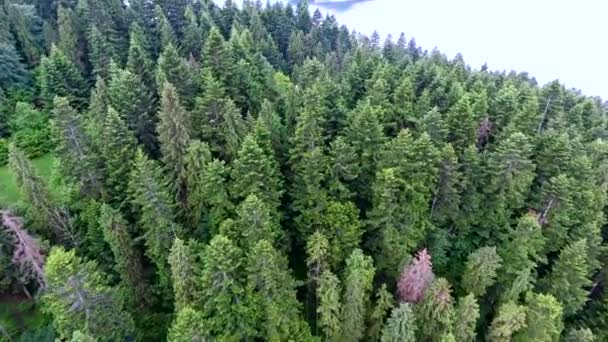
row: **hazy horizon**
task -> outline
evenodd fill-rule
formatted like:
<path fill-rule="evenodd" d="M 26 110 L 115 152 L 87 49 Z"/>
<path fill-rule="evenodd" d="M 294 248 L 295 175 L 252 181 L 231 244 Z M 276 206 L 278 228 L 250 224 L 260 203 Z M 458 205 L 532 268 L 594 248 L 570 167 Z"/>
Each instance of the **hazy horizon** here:
<path fill-rule="evenodd" d="M 339 23 L 367 35 L 377 30 L 383 39 L 391 33 L 395 40 L 402 31 L 408 39 L 414 38 L 419 46 L 430 51 L 435 47 L 451 58 L 460 52 L 468 64 L 477 69 L 486 62 L 490 70 L 525 72 L 542 84 L 558 79 L 569 88 L 578 88 L 587 96 L 599 96 L 608 101 L 608 68 L 602 65 L 608 61 L 608 49 L 603 34 L 608 33 L 608 21 L 603 18 L 608 12 L 608 2 L 585 0 L 575 2 L 540 0 L 533 1 L 515 0 L 508 2 L 476 0 L 465 0 L 457 2 L 445 0 L 411 1 L 375 0 L 359 3 L 347 8 L 332 8 L 320 7 L 323 14 L 334 14 Z M 311 12 L 317 7 L 311 4 Z"/>

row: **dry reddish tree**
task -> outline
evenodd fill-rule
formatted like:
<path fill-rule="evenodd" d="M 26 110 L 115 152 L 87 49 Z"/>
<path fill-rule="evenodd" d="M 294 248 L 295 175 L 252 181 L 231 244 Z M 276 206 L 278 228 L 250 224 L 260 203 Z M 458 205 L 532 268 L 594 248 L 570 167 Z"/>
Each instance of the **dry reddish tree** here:
<path fill-rule="evenodd" d="M 398 283 L 398 293 L 399 297 L 402 302 L 417 303 L 422 299 L 426 290 L 430 285 L 433 279 L 432 265 L 431 258 L 426 249 L 422 249 L 417 255 L 403 270 Z"/>
<path fill-rule="evenodd" d="M 29 281 L 33 281 L 37 283 L 40 288 L 44 288 L 46 284 L 44 273 L 44 267 L 45 257 L 36 239 L 29 234 L 23 227 L 23 220 L 6 210 L 0 211 L 1 224 L 5 231 L 12 237 L 14 242 L 13 247 L 13 256 L 12 260 L 13 264 L 17 266 L 21 273 L 22 278 L 24 282 Z"/>

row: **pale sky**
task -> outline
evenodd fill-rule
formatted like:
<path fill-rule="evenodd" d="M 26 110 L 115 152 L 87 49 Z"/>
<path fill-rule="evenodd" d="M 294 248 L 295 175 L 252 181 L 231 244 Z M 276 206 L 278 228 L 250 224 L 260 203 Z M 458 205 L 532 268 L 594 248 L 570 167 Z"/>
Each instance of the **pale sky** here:
<path fill-rule="evenodd" d="M 490 69 L 526 71 L 542 84 L 558 78 L 566 86 L 581 89 L 585 95 L 599 96 L 608 101 L 608 0 L 580 0 L 574 1 L 552 0 L 512 0 L 508 1 L 486 0 L 419 0 L 415 1 L 401 0 L 376 0 L 358 4 L 345 12 L 335 12 L 339 22 L 369 35 L 375 28 L 383 36 L 389 33 L 396 35 L 403 30 L 408 38 L 414 37 L 420 46 L 429 50 L 436 46 L 451 58 L 459 52 L 463 54 L 466 62 L 477 69 L 486 61 Z"/>
<path fill-rule="evenodd" d="M 402 31 L 409 38 L 414 37 L 419 45 L 430 51 L 434 46 L 451 58 L 461 52 L 467 63 L 476 69 L 486 62 L 491 70 L 507 70 L 526 71 L 542 85 L 557 78 L 568 87 L 581 89 L 585 95 L 599 96 L 608 101 L 608 0 L 511 0 L 507 1 L 487 0 L 374 0 L 360 3 L 346 10 L 321 9 L 323 13 L 335 13 L 339 23 L 368 35 L 377 30 L 383 38 L 391 32 L 396 39 Z M 224 0 L 214 0 L 220 4 Z"/>

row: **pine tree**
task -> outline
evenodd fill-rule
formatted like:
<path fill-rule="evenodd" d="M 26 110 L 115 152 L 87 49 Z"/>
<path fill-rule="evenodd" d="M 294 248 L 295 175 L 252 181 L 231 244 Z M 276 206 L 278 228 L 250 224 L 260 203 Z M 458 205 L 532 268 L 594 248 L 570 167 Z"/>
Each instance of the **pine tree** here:
<path fill-rule="evenodd" d="M 324 270 L 318 280 L 317 294 L 318 304 L 316 311 L 317 315 L 316 319 L 317 325 L 321 328 L 326 339 L 329 340 L 335 341 L 340 339 L 343 333 L 341 320 L 342 314 L 342 305 L 340 301 L 341 288 L 339 279 L 329 270 Z"/>
<path fill-rule="evenodd" d="M 174 86 L 167 82 L 163 86 L 162 96 L 160 109 L 158 113 L 159 123 L 157 128 L 163 162 L 168 175 L 169 181 L 174 187 L 172 190 L 175 195 L 175 201 L 179 206 L 181 210 L 185 210 L 187 207 L 186 169 L 185 158 L 188 146 L 190 142 L 190 116 L 180 104 L 180 99 Z"/>
<path fill-rule="evenodd" d="M 546 242 L 542 235 L 541 228 L 534 216 L 530 215 L 525 215 L 518 220 L 517 226 L 510 230 L 506 236 L 502 245 L 498 252 L 503 261 L 498 283 L 508 286 L 513 286 L 517 285 L 521 289 L 517 293 L 509 292 L 515 297 L 510 299 L 516 299 L 519 294 L 525 292 L 529 289 L 530 285 L 529 273 L 538 263 L 544 260 L 544 255 L 539 254 Z M 517 284 L 523 280 L 524 284 Z"/>
<path fill-rule="evenodd" d="M 77 241 L 67 211 L 57 205 L 52 198 L 47 186 L 34 169 L 31 163 L 19 149 L 13 145 L 9 145 L 9 161 L 10 167 L 15 176 L 16 183 L 20 192 L 24 197 L 28 204 L 32 212 L 35 223 L 41 228 L 49 227 L 52 232 L 51 234 L 46 233 L 46 229 L 38 231 L 39 233 L 52 241 L 74 245 Z"/>
<path fill-rule="evenodd" d="M 454 322 L 454 314 L 453 299 L 451 295 L 451 287 L 448 281 L 444 278 L 436 278 L 426 292 L 416 311 L 417 321 L 426 323 L 420 326 L 419 335 L 422 339 L 440 340 L 442 336 L 451 333 L 452 326 Z"/>
<path fill-rule="evenodd" d="M 257 241 L 252 241 L 253 245 L 247 257 L 249 261 L 246 269 L 248 276 L 248 285 L 254 295 L 255 301 L 260 305 L 262 319 L 261 328 L 262 337 L 270 341 L 291 339 L 298 340 L 308 340 L 312 338 L 308 325 L 300 316 L 300 304 L 296 297 L 296 282 L 292 277 L 288 268 L 287 259 L 274 249 L 270 241 L 262 239 Z"/>
<path fill-rule="evenodd" d="M 183 101 L 183 105 L 187 110 L 192 109 L 194 102 L 194 98 L 198 91 L 198 85 L 194 77 L 196 74 L 186 60 L 179 56 L 177 49 L 172 43 L 163 46 L 163 50 L 158 59 L 156 74 L 156 84 L 158 89 L 158 93 L 162 94 L 164 90 L 163 87 L 167 82 L 173 85 L 176 89 L 178 96 Z"/>
<path fill-rule="evenodd" d="M 87 86 L 80 73 L 75 66 L 63 52 L 56 47 L 53 47 L 48 57 L 43 57 L 40 64 L 40 74 L 39 79 L 41 95 L 47 109 L 50 109 L 56 96 L 65 97 L 69 101 L 70 105 L 77 109 L 82 109 L 86 102 Z"/>
<path fill-rule="evenodd" d="M 373 310 L 370 315 L 369 322 L 370 320 L 370 326 L 368 332 L 368 336 L 371 340 L 375 341 L 379 341 L 381 337 L 382 332 L 382 328 L 386 319 L 394 305 L 394 299 L 392 294 L 388 292 L 387 287 L 384 282 L 377 291 L 375 296 L 376 298 L 376 302 Z"/>
<path fill-rule="evenodd" d="M 232 186 L 232 197 L 237 201 L 245 199 L 249 194 L 254 194 L 261 200 L 268 205 L 271 210 L 277 209 L 280 204 L 282 182 L 274 160 L 266 154 L 256 141 L 254 135 L 250 134 L 245 137 L 238 154 L 237 158 L 234 162 L 231 177 L 233 181 Z"/>
<path fill-rule="evenodd" d="M 187 194 L 186 200 L 187 206 L 187 210 L 186 214 L 189 225 L 193 231 L 208 234 L 208 231 L 202 232 L 198 231 L 201 227 L 208 213 L 208 203 L 205 192 L 205 186 L 204 179 L 207 168 L 212 160 L 210 149 L 208 144 L 195 140 L 191 140 L 184 157 L 185 173 L 184 177 Z"/>
<path fill-rule="evenodd" d="M 202 29 L 199 25 L 196 15 L 193 9 L 189 4 L 185 11 L 184 16 L 187 23 L 183 28 L 182 52 L 187 58 L 191 57 L 199 61 L 202 50 L 203 36 L 204 33 Z"/>
<path fill-rule="evenodd" d="M 412 305 L 408 303 L 401 303 L 398 307 L 394 308 L 384 327 L 381 342 L 412 342 L 417 341 L 416 336 L 418 328 Z"/>
<path fill-rule="evenodd" d="M 363 102 L 354 110 L 347 115 L 347 122 L 345 130 L 345 138 L 354 148 L 357 154 L 360 167 L 358 176 L 353 185 L 354 190 L 358 195 L 361 200 L 371 200 L 371 185 L 376 172 L 376 165 L 379 154 L 377 152 L 384 140 L 383 130 L 380 123 L 379 108 L 371 105 L 369 102 Z"/>
<path fill-rule="evenodd" d="M 333 269 L 338 269 L 343 264 L 345 260 L 355 249 L 359 247 L 360 242 L 363 232 L 359 218 L 359 212 L 353 203 L 349 202 L 344 203 L 334 202 L 330 202 L 327 207 L 326 211 L 322 215 L 323 227 L 322 231 L 327 238 L 330 244 L 330 250 L 329 255 L 330 263 Z"/>
<path fill-rule="evenodd" d="M 501 268 L 502 258 L 496 253 L 496 247 L 481 247 L 469 255 L 462 278 L 462 287 L 465 291 L 470 293 L 479 298 L 484 296 L 488 288 L 489 288 L 495 284 L 497 275 L 497 271 Z"/>
<path fill-rule="evenodd" d="M 209 338 L 205 319 L 199 311 L 187 306 L 178 311 L 177 315 L 168 332 L 167 340 L 171 342 L 183 342 L 204 341 Z"/>
<path fill-rule="evenodd" d="M 375 271 L 371 257 L 365 256 L 360 249 L 355 249 L 351 254 L 346 261 L 346 265 L 344 283 L 344 293 L 342 305 L 342 317 L 343 337 L 349 341 L 358 341 L 364 338 L 366 310 L 368 306 L 369 297 L 372 287 L 372 283 Z"/>
<path fill-rule="evenodd" d="M 145 306 L 150 300 L 144 277 L 144 271 L 140 254 L 131 236 L 126 222 L 120 213 L 105 203 L 100 210 L 99 223 L 102 229 L 104 239 L 109 245 L 114 256 L 116 270 L 120 276 L 122 284 L 124 288 L 124 298 L 125 302 L 129 303 L 131 310 Z"/>
<path fill-rule="evenodd" d="M 155 133 L 155 118 L 154 114 L 155 102 L 151 93 L 148 92 L 148 88 L 140 77 L 128 70 L 122 70 L 115 68 L 112 73 L 112 77 L 109 83 L 108 90 L 108 95 L 109 103 L 120 115 L 123 120 L 127 122 L 128 126 L 135 134 L 139 142 L 144 145 L 146 151 L 152 155 L 157 155 L 158 143 Z"/>
<path fill-rule="evenodd" d="M 141 83 L 147 88 L 147 92 L 152 99 L 154 99 L 156 94 L 154 69 L 154 65 L 149 48 L 150 43 L 147 39 L 145 29 L 137 23 L 133 23 L 130 28 L 130 39 L 127 63 L 125 68 L 135 75 L 140 78 Z"/>
<path fill-rule="evenodd" d="M 514 336 L 514 341 L 554 341 L 558 340 L 563 329 L 562 314 L 562 308 L 558 301 L 551 295 L 528 293 L 526 300 L 526 326 Z"/>
<path fill-rule="evenodd" d="M 161 169 L 153 161 L 148 159 L 140 149 L 135 156 L 133 167 L 129 179 L 129 193 L 132 205 L 139 211 L 139 225 L 142 230 L 146 246 L 146 255 L 153 261 L 156 266 L 161 285 L 165 287 L 170 286 L 170 272 L 167 260 L 174 239 L 180 236 L 182 230 L 174 221 L 174 206 L 164 181 Z"/>
<path fill-rule="evenodd" d="M 563 306 L 563 312 L 565 316 L 572 316 L 582 309 L 585 304 L 588 300 L 588 292 L 587 288 L 591 286 L 591 282 L 588 277 L 589 271 L 589 267 L 587 261 L 587 241 L 583 239 L 572 243 L 564 248 L 560 253 L 559 258 L 553 266 L 552 270 L 545 281 L 547 292 L 560 301 Z"/>
<path fill-rule="evenodd" d="M 526 327 L 526 308 L 513 302 L 508 302 L 499 306 L 498 313 L 492 322 L 488 336 L 489 341 L 504 342 L 512 341 L 515 334 Z"/>
<path fill-rule="evenodd" d="M 280 228 L 276 223 L 268 206 L 254 194 L 250 194 L 237 208 L 236 211 L 237 217 L 234 223 L 234 231 L 221 233 L 231 238 L 239 247 L 246 251 L 255 246 L 258 241 L 265 240 L 275 245 L 281 234 Z"/>
<path fill-rule="evenodd" d="M 0 88 L 4 89 L 8 89 L 12 87 L 18 88 L 26 86 L 28 82 L 28 74 L 18 54 L 13 45 L 0 41 Z M 45 76 L 48 82 L 43 89 L 48 93 L 45 94 L 49 97 L 53 96 L 51 92 L 52 85 L 48 85 L 51 83 L 49 72 L 44 72 L 47 74 L 43 76 L 41 75 L 41 86 Z M 47 65 L 45 68 L 49 68 L 50 62 L 46 61 Z M 43 69 L 41 68 L 41 73 Z"/>
<path fill-rule="evenodd" d="M 459 299 L 455 310 L 454 335 L 456 341 L 471 342 L 476 340 L 476 332 L 477 320 L 480 318 L 479 305 L 473 294 L 470 294 Z"/>
<path fill-rule="evenodd" d="M 42 300 L 45 310 L 53 315 L 55 328 L 62 338 L 69 338 L 73 332 L 80 330 L 101 341 L 113 341 L 122 339 L 130 335 L 133 331 L 133 323 L 130 315 L 123 311 L 119 301 L 111 287 L 107 286 L 103 275 L 95 262 L 86 262 L 75 255 L 75 251 L 66 251 L 61 248 L 54 248 L 48 256 L 45 268 L 48 284 L 48 290 L 44 295 Z"/>
<path fill-rule="evenodd" d="M 176 238 L 173 243 L 170 253 L 168 257 L 168 262 L 171 268 L 173 289 L 175 298 L 175 310 L 178 314 L 178 320 L 182 310 L 189 310 L 188 306 L 195 302 L 199 290 L 197 277 L 199 270 L 195 260 L 191 245 L 185 243 L 182 239 Z"/>
<path fill-rule="evenodd" d="M 61 160 L 61 169 L 64 175 L 77 185 L 81 193 L 91 198 L 99 198 L 103 191 L 103 177 L 98 154 L 93 148 L 91 139 L 86 133 L 82 115 L 72 108 L 67 98 L 57 97 L 54 100 L 54 108 L 53 113 L 55 118 L 55 122 L 59 133 L 58 145 L 56 151 Z"/>
<path fill-rule="evenodd" d="M 251 294 L 246 287 L 243 277 L 242 251 L 227 238 L 221 235 L 216 235 L 205 249 L 203 255 L 204 265 L 199 284 L 202 290 L 200 298 L 201 304 L 201 313 L 211 336 L 221 339 L 233 339 L 250 338 L 255 335 L 255 325 L 258 320 L 257 314 L 252 304 Z"/>
<path fill-rule="evenodd" d="M 207 219 L 210 231 L 209 236 L 211 237 L 217 233 L 220 225 L 231 213 L 234 208 L 229 196 L 227 180 L 226 179 L 229 172 L 224 162 L 215 158 L 208 166 L 203 175 L 203 193 L 209 208 L 209 213 Z"/>
<path fill-rule="evenodd" d="M 448 141 L 452 143 L 456 151 L 462 151 L 467 146 L 473 144 L 476 140 L 476 133 L 477 125 L 471 105 L 471 99 L 469 94 L 464 94 L 460 99 L 449 111 L 446 117 L 446 122 L 448 129 Z"/>
<path fill-rule="evenodd" d="M 134 135 L 128 128 L 124 121 L 111 106 L 103 124 L 102 141 L 100 153 L 105 167 L 105 185 L 107 194 L 108 202 L 117 207 L 122 207 L 127 199 L 128 178 L 136 150 L 136 144 Z"/>
<path fill-rule="evenodd" d="M 454 150 L 450 144 L 446 144 L 441 153 L 442 155 L 439 170 L 438 184 L 432 204 L 431 211 L 434 219 L 440 226 L 444 226 L 448 222 L 455 221 L 459 214 L 459 209 L 460 195 L 458 192 L 461 175 L 458 169 L 458 161 Z"/>

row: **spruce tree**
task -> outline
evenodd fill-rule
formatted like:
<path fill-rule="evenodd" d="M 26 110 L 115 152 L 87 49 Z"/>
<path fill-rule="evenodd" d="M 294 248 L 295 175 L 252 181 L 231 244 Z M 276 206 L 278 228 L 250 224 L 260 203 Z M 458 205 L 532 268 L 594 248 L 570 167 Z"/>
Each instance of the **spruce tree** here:
<path fill-rule="evenodd" d="M 66 251 L 62 248 L 54 248 L 49 255 L 45 267 L 45 272 L 48 284 L 48 290 L 42 298 L 44 309 L 53 316 L 55 326 L 59 335 L 63 338 L 68 338 L 77 330 L 84 331 L 92 337 L 100 341 L 112 341 L 124 339 L 133 333 L 133 322 L 131 316 L 122 310 L 120 302 L 112 288 L 105 283 L 105 276 L 99 271 L 96 263 L 91 261 L 84 261 L 76 255 L 74 250 Z"/>
<path fill-rule="evenodd" d="M 399 341 L 404 342 L 412 342 L 417 341 L 416 336 L 418 330 L 418 326 L 412 305 L 408 303 L 403 303 L 393 309 L 390 316 L 387 321 L 382 332 L 381 342 L 395 342 Z"/>
<path fill-rule="evenodd" d="M 587 241 L 584 238 L 567 246 L 561 251 L 558 259 L 554 265 L 551 272 L 545 280 L 545 285 L 547 292 L 555 297 L 563 306 L 563 311 L 565 316 L 572 316 L 582 309 L 588 299 L 589 291 L 586 289 L 591 286 L 591 282 L 588 277 L 589 272 L 589 268 L 587 260 Z"/>
<path fill-rule="evenodd" d="M 163 46 L 163 50 L 158 59 L 156 74 L 156 84 L 158 89 L 158 93 L 162 94 L 164 90 L 163 87 L 167 82 L 173 85 L 176 89 L 178 96 L 183 101 L 183 105 L 187 110 L 192 109 L 194 102 L 195 95 L 198 91 L 197 81 L 194 76 L 197 75 L 186 60 L 179 56 L 177 49 L 172 43 Z"/>
<path fill-rule="evenodd" d="M 526 295 L 526 326 L 514 336 L 514 341 L 553 341 L 558 340 L 563 329 L 562 314 L 563 310 L 557 299 L 550 295 L 530 293 Z"/>
<path fill-rule="evenodd" d="M 282 193 L 282 182 L 274 160 L 266 154 L 256 141 L 254 135 L 250 134 L 245 137 L 237 156 L 233 164 L 233 168 L 231 172 L 232 184 L 232 197 L 237 201 L 245 199 L 248 195 L 253 194 L 269 206 L 272 211 L 279 207 Z"/>
<path fill-rule="evenodd" d="M 326 211 L 321 214 L 323 218 L 323 227 L 322 231 L 327 238 L 330 244 L 330 248 L 329 255 L 330 263 L 333 269 L 338 269 L 352 252 L 354 250 L 359 247 L 360 241 L 363 234 L 362 224 L 359 221 L 359 212 L 353 203 L 349 202 L 344 203 L 334 202 L 330 202 L 327 207 Z"/>
<path fill-rule="evenodd" d="M 263 239 L 258 241 L 252 240 L 253 244 L 247 256 L 248 261 L 246 269 L 248 276 L 247 283 L 253 294 L 255 303 L 261 306 L 261 336 L 268 340 L 283 340 L 287 339 L 302 340 L 312 339 L 308 325 L 300 316 L 300 304 L 296 297 L 296 282 L 292 277 L 288 268 L 287 259 L 283 256 L 272 246 L 272 242 Z"/>
<path fill-rule="evenodd" d="M 58 146 L 56 152 L 61 159 L 61 171 L 70 181 L 75 183 L 82 194 L 92 198 L 99 198 L 103 192 L 103 177 L 100 163 L 100 159 L 93 147 L 92 142 L 85 129 L 82 115 L 75 110 L 69 103 L 67 98 L 59 97 L 54 98 L 54 108 L 53 112 L 57 128 L 59 132 Z"/>
<path fill-rule="evenodd" d="M 440 340 L 442 336 L 451 333 L 454 322 L 454 303 L 451 293 L 451 287 L 448 281 L 444 278 L 436 278 L 426 292 L 416 311 L 417 321 L 426 323 L 420 326 L 419 335 L 421 339 Z"/>
<path fill-rule="evenodd" d="M 456 341 L 471 342 L 476 340 L 476 331 L 477 321 L 480 315 L 479 309 L 479 305 L 473 294 L 470 294 L 459 299 L 455 309 L 454 334 Z"/>
<path fill-rule="evenodd" d="M 254 194 L 250 194 L 246 198 L 236 209 L 237 216 L 234 227 L 235 231 L 231 233 L 235 236 L 230 236 L 235 243 L 246 251 L 256 245 L 258 241 L 264 240 L 276 246 L 278 245 L 277 242 L 282 233 L 273 216 L 272 212 L 268 206 Z"/>
<path fill-rule="evenodd" d="M 144 146 L 146 151 L 152 155 L 157 155 L 158 143 L 155 133 L 155 121 L 156 119 L 154 115 L 155 103 L 151 93 L 149 93 L 148 88 L 140 77 L 128 70 L 123 70 L 115 68 L 112 73 L 112 77 L 108 85 L 108 95 L 109 103 L 120 115 L 123 120 L 127 122 L 129 129 L 134 132 L 139 142 Z"/>
<path fill-rule="evenodd" d="M 140 253 L 136 246 L 134 241 L 130 234 L 127 223 L 119 212 L 105 203 L 100 210 L 99 223 L 103 232 L 104 239 L 109 245 L 114 256 L 115 268 L 121 279 L 121 283 L 124 289 L 124 299 L 129 305 L 132 312 L 138 308 L 145 307 L 150 301 L 149 294 L 144 277 L 144 270 Z"/>
<path fill-rule="evenodd" d="M 316 311 L 317 315 L 316 320 L 318 327 L 323 331 L 323 335 L 328 340 L 339 340 L 343 334 L 341 321 L 342 313 L 342 305 L 340 301 L 341 288 L 339 279 L 329 270 L 324 270 L 318 280 L 317 294 L 318 304 Z"/>
<path fill-rule="evenodd" d="M 209 232 L 203 232 L 199 231 L 203 224 L 209 213 L 208 202 L 208 198 L 206 197 L 204 180 L 207 169 L 212 160 L 210 149 L 208 144 L 195 140 L 191 140 L 184 158 L 185 174 L 184 178 L 187 195 L 186 199 L 187 207 L 186 217 L 192 231 L 199 233 L 203 233 L 208 234 Z"/>
<path fill-rule="evenodd" d="M 105 171 L 105 184 L 108 202 L 117 207 L 122 207 L 127 199 L 128 178 L 136 151 L 136 143 L 134 135 L 128 128 L 125 122 L 114 109 L 110 107 L 103 123 L 102 141 L 100 154 L 103 160 Z"/>
<path fill-rule="evenodd" d="M 87 86 L 79 71 L 66 55 L 57 47 L 53 47 L 49 55 L 42 58 L 40 65 L 40 77 L 39 81 L 40 85 L 41 97 L 47 109 L 52 108 L 53 102 L 56 96 L 66 97 L 70 105 L 77 109 L 83 109 L 86 102 Z"/>
<path fill-rule="evenodd" d="M 170 285 L 170 272 L 167 260 L 174 239 L 182 233 L 180 227 L 174 222 L 174 204 L 171 200 L 161 169 L 155 162 L 147 158 L 141 149 L 136 152 L 132 171 L 129 178 L 129 192 L 131 203 L 137 210 L 139 214 L 139 225 L 142 231 L 146 247 L 146 255 L 153 261 L 156 266 L 161 286 L 166 287 Z"/>
<path fill-rule="evenodd" d="M 488 288 L 494 285 L 496 281 L 497 271 L 501 268 L 502 258 L 496 253 L 496 247 L 481 247 L 469 255 L 462 278 L 462 286 L 463 290 L 472 294 L 478 297 L 484 296 Z"/>
<path fill-rule="evenodd" d="M 205 249 L 202 257 L 204 265 L 200 280 L 201 292 L 200 300 L 201 304 L 201 313 L 212 336 L 219 339 L 245 339 L 255 336 L 255 330 L 258 320 L 256 308 L 252 306 L 252 293 L 247 289 L 243 275 L 243 258 L 242 251 L 223 235 L 216 235 Z"/>
<path fill-rule="evenodd" d="M 200 61 L 200 56 L 202 51 L 203 35 L 205 33 L 199 25 L 197 16 L 194 12 L 193 8 L 189 5 L 185 10 L 184 15 L 186 24 L 183 28 L 182 52 L 186 58 L 193 58 Z"/>
<path fill-rule="evenodd" d="M 175 196 L 175 201 L 179 206 L 181 210 L 187 209 L 187 189 L 185 157 L 190 141 L 190 116 L 180 104 L 180 99 L 175 88 L 171 83 L 165 82 L 162 93 L 161 104 L 158 114 L 159 122 L 157 129 L 163 163 L 168 175 L 169 182 L 173 185 L 172 191 Z"/>
<path fill-rule="evenodd" d="M 526 327 L 526 308 L 513 302 L 507 302 L 499 307 L 497 315 L 493 318 L 487 338 L 492 341 L 503 342 L 513 341 L 513 336 L 521 330 Z"/>
<path fill-rule="evenodd" d="M 368 337 L 374 341 L 379 341 L 382 333 L 382 328 L 387 317 L 393 308 L 394 306 L 394 299 L 392 294 L 388 292 L 387 287 L 384 282 L 377 291 L 375 295 L 376 301 L 373 310 L 370 315 L 369 322 L 370 320 L 370 325 L 368 333 Z"/>
<path fill-rule="evenodd" d="M 199 272 L 198 266 L 196 262 L 194 253 L 190 244 L 186 244 L 183 240 L 176 238 L 173 243 L 168 258 L 168 262 L 171 268 L 173 289 L 175 298 L 175 311 L 180 315 L 182 310 L 189 310 L 188 305 L 194 305 L 199 290 L 197 277 Z"/>
<path fill-rule="evenodd" d="M 346 261 L 346 265 L 344 282 L 344 292 L 342 306 L 342 317 L 343 337 L 349 341 L 358 341 L 364 338 L 366 312 L 368 305 L 370 292 L 372 288 L 372 283 L 375 271 L 371 257 L 364 255 L 361 249 L 355 249 L 351 254 Z"/>
<path fill-rule="evenodd" d="M 230 216 L 234 208 L 229 195 L 227 179 L 229 172 L 224 162 L 215 158 L 208 166 L 203 175 L 203 193 L 209 208 L 209 213 L 207 219 L 210 231 L 209 236 L 211 237 L 217 232 L 222 221 Z"/>
<path fill-rule="evenodd" d="M 171 342 L 181 342 L 204 341 L 210 338 L 208 334 L 206 323 L 204 318 L 200 312 L 188 306 L 179 310 L 168 332 L 167 340 Z"/>

